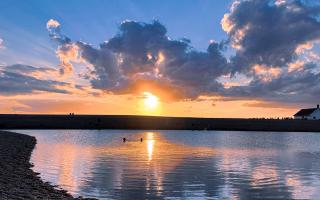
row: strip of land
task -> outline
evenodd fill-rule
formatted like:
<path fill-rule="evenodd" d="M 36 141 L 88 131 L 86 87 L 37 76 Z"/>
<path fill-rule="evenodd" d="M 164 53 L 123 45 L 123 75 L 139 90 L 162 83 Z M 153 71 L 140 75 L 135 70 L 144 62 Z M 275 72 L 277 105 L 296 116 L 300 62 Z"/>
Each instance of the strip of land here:
<path fill-rule="evenodd" d="M 241 131 L 272 131 L 295 132 L 320 132 L 320 120 L 308 120 L 278 119 L 248 119 L 226 118 L 199 118 L 177 117 L 165 117 L 143 116 L 108 115 L 24 115 L 4 114 L 0 116 L 0 129 L 133 129 L 156 130 L 218 130 Z"/>
<path fill-rule="evenodd" d="M 43 182 L 40 178 L 38 173 L 31 170 L 32 165 L 29 161 L 32 151 L 36 144 L 36 140 L 34 137 L 26 135 L 16 133 L 0 131 L 0 199 L 4 200 L 19 199 L 53 199 L 57 200 L 62 199 L 66 200 L 77 199 L 83 199 L 82 197 L 74 198 L 64 190 L 60 189 L 51 185 L 47 182 Z"/>

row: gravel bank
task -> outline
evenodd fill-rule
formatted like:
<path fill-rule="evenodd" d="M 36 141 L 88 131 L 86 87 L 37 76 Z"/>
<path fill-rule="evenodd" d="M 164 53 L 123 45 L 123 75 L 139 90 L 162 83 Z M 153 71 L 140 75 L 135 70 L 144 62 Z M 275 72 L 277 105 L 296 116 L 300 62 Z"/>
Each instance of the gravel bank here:
<path fill-rule="evenodd" d="M 64 190 L 62 190 L 51 185 L 47 182 L 43 182 L 40 178 L 38 173 L 35 172 L 30 169 L 32 166 L 29 161 L 32 151 L 36 145 L 36 141 L 35 137 L 30 136 L 11 132 L 0 131 L 0 200 L 13 199 L 52 199 L 57 200 L 62 199 L 66 200 L 77 199 L 85 199 L 80 197 L 78 198 L 74 198 Z"/>

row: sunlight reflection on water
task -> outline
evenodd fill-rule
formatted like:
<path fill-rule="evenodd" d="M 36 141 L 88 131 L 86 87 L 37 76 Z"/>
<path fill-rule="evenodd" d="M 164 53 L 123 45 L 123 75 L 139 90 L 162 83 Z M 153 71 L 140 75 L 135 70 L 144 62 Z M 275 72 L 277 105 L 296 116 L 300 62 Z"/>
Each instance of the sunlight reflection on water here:
<path fill-rule="evenodd" d="M 317 199 L 320 195 L 320 135 L 316 133 L 274 133 L 252 132 L 202 131 L 147 131 L 105 130 L 101 131 L 89 130 L 19 130 L 18 132 L 36 136 L 38 143 L 33 153 L 31 161 L 35 164 L 34 170 L 41 173 L 43 179 L 58 185 L 76 195 L 106 199 L 173 199 L 177 198 L 222 199 L 264 199 L 268 198 L 305 199 Z M 122 142 L 123 137 L 127 137 L 127 142 Z M 143 138 L 142 143 L 139 138 Z"/>

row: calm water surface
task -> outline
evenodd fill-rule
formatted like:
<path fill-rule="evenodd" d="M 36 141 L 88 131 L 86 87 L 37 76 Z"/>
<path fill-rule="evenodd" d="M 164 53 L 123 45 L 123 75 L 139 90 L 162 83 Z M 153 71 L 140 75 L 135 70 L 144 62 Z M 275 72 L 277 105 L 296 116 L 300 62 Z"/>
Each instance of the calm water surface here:
<path fill-rule="evenodd" d="M 286 133 L 252 132 L 202 131 L 164 131 L 88 130 L 19 130 L 19 132 L 35 136 L 39 142 L 33 152 L 32 161 L 35 165 L 34 170 L 41 173 L 41 177 L 45 180 L 60 186 L 75 195 L 105 199 L 233 199 L 320 199 L 320 133 Z M 122 137 L 126 137 L 128 142 L 122 143 Z M 145 139 L 140 143 L 140 138 Z"/>

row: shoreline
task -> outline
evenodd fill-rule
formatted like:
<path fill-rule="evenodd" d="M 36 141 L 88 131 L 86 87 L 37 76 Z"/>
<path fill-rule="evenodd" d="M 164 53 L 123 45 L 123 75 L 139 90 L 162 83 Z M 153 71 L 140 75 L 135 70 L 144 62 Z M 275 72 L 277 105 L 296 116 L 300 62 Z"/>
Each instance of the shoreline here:
<path fill-rule="evenodd" d="M 4 130 L 25 129 L 121 129 L 144 130 L 213 130 L 236 131 L 262 131 L 285 132 L 320 132 L 320 120 L 306 120 L 284 119 L 258 119 L 224 118 L 203 118 L 181 117 L 146 116 L 122 115 L 38 115 L 34 114 L 30 115 L 24 114 L 0 114 L 0 129 Z"/>
<path fill-rule="evenodd" d="M 39 173 L 35 172 L 31 169 L 33 166 L 30 162 L 31 155 L 36 143 L 36 139 L 35 137 L 17 133 L 4 131 L 0 131 L 0 199 L 57 199 L 72 200 L 76 199 L 80 200 L 85 198 L 79 197 L 75 198 L 65 190 L 61 189 L 41 180 Z"/>

